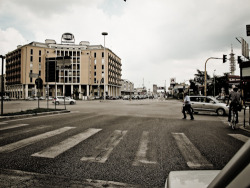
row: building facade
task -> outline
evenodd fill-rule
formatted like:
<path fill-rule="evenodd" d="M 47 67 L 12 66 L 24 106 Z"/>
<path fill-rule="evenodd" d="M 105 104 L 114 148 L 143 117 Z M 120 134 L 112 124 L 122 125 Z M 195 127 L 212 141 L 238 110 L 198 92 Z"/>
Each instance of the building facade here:
<path fill-rule="evenodd" d="M 121 94 L 122 96 L 127 95 L 133 95 L 134 93 L 134 83 L 128 80 L 124 79 L 122 79 L 121 82 Z"/>
<path fill-rule="evenodd" d="M 19 47 L 6 55 L 6 90 L 11 98 L 27 99 L 28 97 L 41 96 L 45 97 L 49 95 L 53 97 L 58 96 L 70 96 L 79 99 L 85 99 L 92 96 L 103 96 L 105 89 L 106 95 L 113 96 L 117 96 L 121 95 L 121 77 L 122 68 L 121 59 L 113 52 L 109 49 L 105 48 L 101 45 L 90 45 L 89 42 L 82 41 L 78 45 L 64 37 L 63 33 L 61 44 L 57 44 L 55 40 L 45 40 L 45 43 L 33 42 Z M 71 61 L 70 66 L 64 67 L 56 67 L 58 79 L 54 82 L 50 82 L 45 78 L 49 75 L 48 64 L 46 68 L 46 60 L 49 64 L 51 58 L 63 57 L 70 56 Z M 38 75 L 43 81 L 43 89 L 37 89 L 35 82 Z M 72 38 L 73 34 L 67 33 Z"/>

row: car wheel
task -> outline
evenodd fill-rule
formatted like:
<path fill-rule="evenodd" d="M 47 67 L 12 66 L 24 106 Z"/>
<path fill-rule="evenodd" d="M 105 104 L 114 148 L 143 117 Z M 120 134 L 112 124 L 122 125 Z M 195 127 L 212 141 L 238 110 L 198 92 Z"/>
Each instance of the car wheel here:
<path fill-rule="evenodd" d="M 59 103 L 60 102 L 56 101 L 56 105 L 59 105 Z"/>
<path fill-rule="evenodd" d="M 73 105 L 75 103 L 72 101 L 71 100 L 70 105 Z"/>
<path fill-rule="evenodd" d="M 217 110 L 217 115 L 222 116 L 225 114 L 225 110 L 220 108 L 220 109 Z"/>

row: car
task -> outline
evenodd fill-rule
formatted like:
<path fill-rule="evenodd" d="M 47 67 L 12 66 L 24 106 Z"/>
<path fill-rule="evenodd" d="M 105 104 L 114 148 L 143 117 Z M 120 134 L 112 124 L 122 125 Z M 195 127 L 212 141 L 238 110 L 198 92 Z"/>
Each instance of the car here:
<path fill-rule="evenodd" d="M 175 171 L 171 171 L 169 174 L 165 184 L 165 188 L 173 188 L 180 187 L 185 188 L 206 187 L 210 188 L 217 187 L 234 187 L 241 188 L 250 187 L 250 181 L 249 177 L 250 167 L 249 163 L 250 161 L 250 140 L 248 140 L 233 157 L 226 165 L 222 170 L 193 170 Z"/>
<path fill-rule="evenodd" d="M 45 98 L 47 99 L 48 97 L 48 100 L 52 100 L 54 99 L 50 96 Z"/>
<path fill-rule="evenodd" d="M 219 102 L 218 100 L 213 97 L 209 96 L 190 96 L 191 105 L 191 109 L 193 113 L 204 112 L 212 112 L 216 113 L 221 116 L 225 115 L 229 113 L 229 107 L 224 103 Z"/>
<path fill-rule="evenodd" d="M 39 96 L 39 100 L 45 100 L 45 98 L 41 96 L 40 98 Z"/>
<path fill-rule="evenodd" d="M 71 105 L 76 104 L 76 101 L 75 100 L 68 97 L 65 97 L 65 100 L 64 100 L 64 96 L 58 96 L 55 98 L 54 99 L 52 102 L 52 103 L 56 103 L 57 105 L 62 104 L 64 104 L 64 101 L 65 101 L 65 104 L 71 104 Z"/>

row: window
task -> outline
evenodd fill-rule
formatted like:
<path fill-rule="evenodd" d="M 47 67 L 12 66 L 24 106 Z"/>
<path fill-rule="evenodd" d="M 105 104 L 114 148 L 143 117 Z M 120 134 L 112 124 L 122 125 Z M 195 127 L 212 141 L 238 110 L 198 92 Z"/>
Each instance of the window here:
<path fill-rule="evenodd" d="M 96 72 L 94 72 L 94 76 L 96 76 Z"/>
<path fill-rule="evenodd" d="M 96 51 L 94 54 L 94 58 L 96 58 Z"/>
<path fill-rule="evenodd" d="M 33 62 L 33 56 L 30 56 L 30 62 Z"/>
<path fill-rule="evenodd" d="M 39 56 L 41 56 L 41 50 L 39 50 Z"/>
<path fill-rule="evenodd" d="M 96 70 L 96 65 L 94 65 L 94 70 Z"/>
<path fill-rule="evenodd" d="M 30 52 L 31 55 L 33 55 L 33 49 L 31 49 Z"/>
<path fill-rule="evenodd" d="M 39 57 L 39 63 L 41 63 L 41 57 Z"/>
<path fill-rule="evenodd" d="M 96 78 L 94 78 L 94 83 L 96 83 Z"/>
<path fill-rule="evenodd" d="M 102 69 L 104 69 L 104 65 L 102 65 Z"/>
<path fill-rule="evenodd" d="M 104 52 L 102 52 L 102 58 L 104 58 Z"/>

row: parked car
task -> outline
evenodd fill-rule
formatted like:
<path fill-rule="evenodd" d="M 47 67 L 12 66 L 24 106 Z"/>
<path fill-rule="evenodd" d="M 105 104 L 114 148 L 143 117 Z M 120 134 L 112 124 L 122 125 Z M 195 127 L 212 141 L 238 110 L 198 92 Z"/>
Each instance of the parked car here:
<path fill-rule="evenodd" d="M 52 103 L 56 103 L 57 105 L 62 104 L 64 104 L 64 96 L 57 96 L 57 98 L 54 98 L 54 101 L 53 99 Z M 72 104 L 70 105 L 75 104 L 76 104 L 76 101 L 75 100 L 68 97 L 65 97 L 65 104 Z"/>
<path fill-rule="evenodd" d="M 192 112 L 196 113 L 201 112 L 205 112 L 203 111 L 210 112 L 214 112 L 218 114 L 216 115 L 220 115 L 222 116 L 229 113 L 229 107 L 224 103 L 219 102 L 218 100 L 213 97 L 207 96 L 190 96 L 191 106 Z"/>
<path fill-rule="evenodd" d="M 45 98 L 41 96 L 40 98 L 39 96 L 39 100 L 45 100 Z"/>

